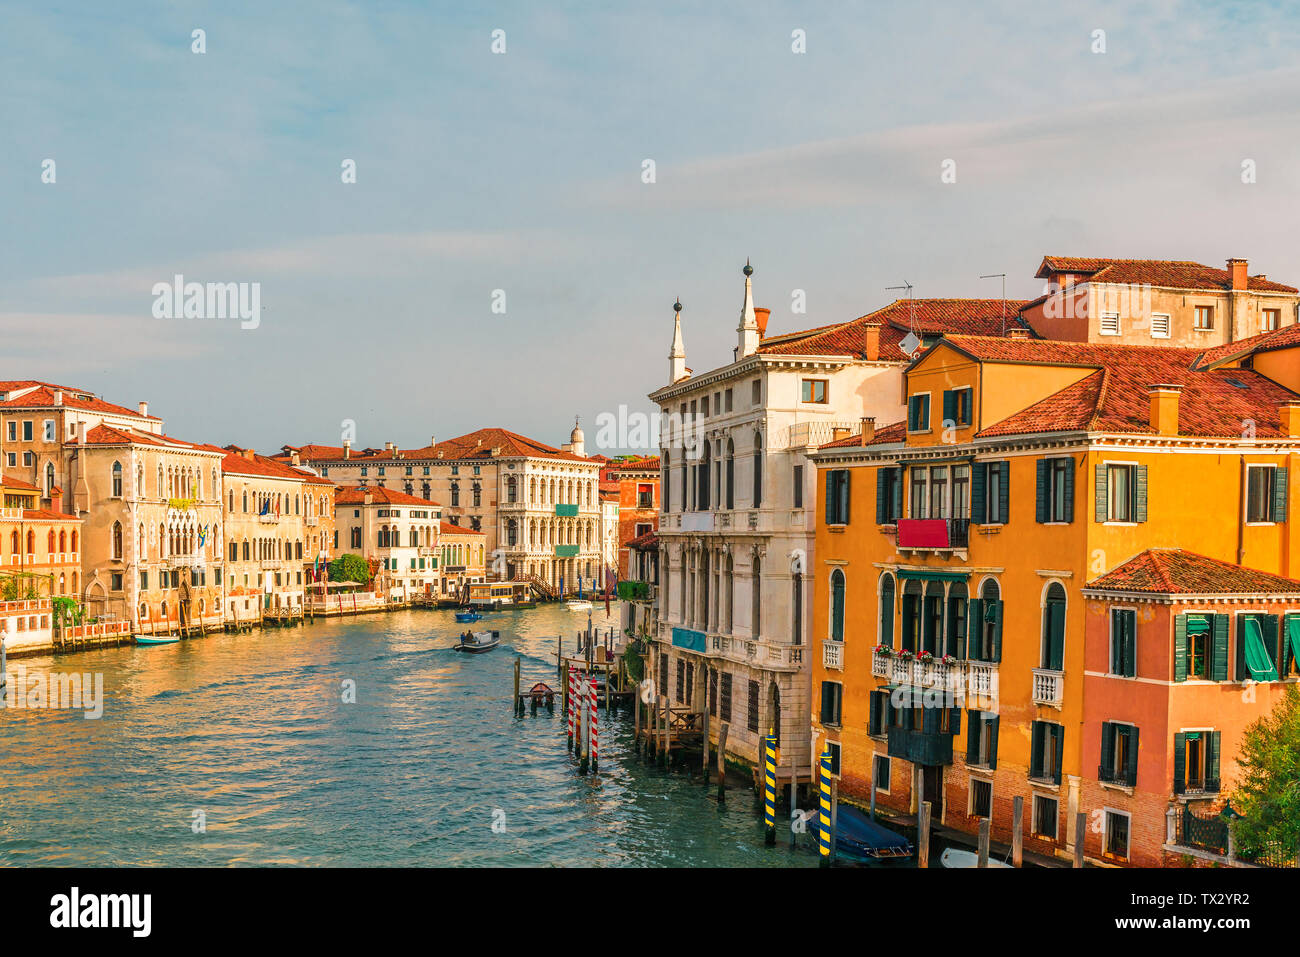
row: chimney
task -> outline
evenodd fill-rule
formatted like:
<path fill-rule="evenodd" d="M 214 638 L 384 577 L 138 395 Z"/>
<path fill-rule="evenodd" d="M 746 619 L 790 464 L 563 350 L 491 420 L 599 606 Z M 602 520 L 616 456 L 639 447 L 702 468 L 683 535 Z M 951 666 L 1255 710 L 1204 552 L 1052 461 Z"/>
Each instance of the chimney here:
<path fill-rule="evenodd" d="M 760 339 L 764 339 L 770 316 L 771 308 L 755 307 L 754 312 Z"/>
<path fill-rule="evenodd" d="M 346 439 L 345 439 L 343 443 L 343 450 L 345 459 L 350 459 L 351 455 L 351 441 Z"/>
<path fill-rule="evenodd" d="M 254 450 L 250 448 L 245 449 L 241 450 L 241 454 L 245 459 L 249 461 L 253 461 L 255 454 Z"/>
<path fill-rule="evenodd" d="M 1182 386 L 1177 384 L 1152 384 L 1148 386 L 1151 429 L 1158 435 L 1178 435 L 1179 401 Z"/>
<path fill-rule="evenodd" d="M 1279 410 L 1280 414 L 1281 430 L 1284 436 L 1292 438 L 1300 438 L 1300 400 L 1293 400 L 1282 403 Z"/>
<path fill-rule="evenodd" d="M 860 445 L 865 446 L 874 438 L 875 417 L 862 417 L 861 422 Z"/>
<path fill-rule="evenodd" d="M 385 450 L 391 453 L 394 448 L 394 443 L 390 442 L 385 442 Z"/>
<path fill-rule="evenodd" d="M 430 439 L 430 444 L 429 442 L 431 448 L 437 445 L 436 439 L 436 435 L 431 434 Z"/>
<path fill-rule="evenodd" d="M 60 488 L 56 486 L 50 490 L 50 507 L 51 511 L 62 513 L 62 492 Z"/>
<path fill-rule="evenodd" d="M 863 329 L 864 335 L 863 358 L 869 361 L 878 361 L 880 350 L 880 332 L 881 326 L 879 322 L 864 323 Z"/>
<path fill-rule="evenodd" d="M 80 446 L 85 446 L 87 441 L 87 424 L 84 420 L 77 423 L 77 444 Z"/>
<path fill-rule="evenodd" d="M 1235 291 L 1247 289 L 1247 275 L 1248 263 L 1246 259 L 1231 258 L 1227 260 L 1227 269 L 1230 275 L 1230 288 Z"/>
<path fill-rule="evenodd" d="M 54 393 L 54 404 L 61 407 L 64 403 L 64 396 L 62 390 L 56 390 Z"/>
<path fill-rule="evenodd" d="M 1011 339 L 1020 340 L 1026 340 L 1030 338 L 1030 331 L 1022 326 L 1013 326 L 1007 329 L 1007 337 Z"/>
<path fill-rule="evenodd" d="M 848 436 L 850 431 L 847 427 L 835 426 L 832 429 L 832 441 L 840 441 Z"/>
<path fill-rule="evenodd" d="M 141 417 L 148 417 L 148 405 L 147 401 L 140 401 L 138 404 L 138 412 Z"/>
<path fill-rule="evenodd" d="M 296 466 L 300 466 L 300 456 L 298 450 L 293 450 L 290 454 L 291 461 L 292 465 Z"/>

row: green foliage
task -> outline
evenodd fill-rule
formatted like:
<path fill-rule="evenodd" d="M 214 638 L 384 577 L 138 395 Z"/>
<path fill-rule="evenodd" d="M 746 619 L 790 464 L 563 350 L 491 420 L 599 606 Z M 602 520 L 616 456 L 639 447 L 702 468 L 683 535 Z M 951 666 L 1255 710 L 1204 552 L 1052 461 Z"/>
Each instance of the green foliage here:
<path fill-rule="evenodd" d="M 57 596 L 52 599 L 55 615 L 55 620 L 66 625 L 79 625 L 83 623 L 84 615 L 84 608 L 75 599 L 64 596 Z"/>
<path fill-rule="evenodd" d="M 1271 846 L 1281 849 L 1283 855 L 1293 855 L 1300 847 L 1300 690 L 1292 684 L 1270 714 L 1253 723 L 1246 731 L 1239 758 L 1241 778 L 1237 789 L 1231 798 L 1233 808 L 1242 815 L 1234 824 L 1234 833 L 1239 849 L 1247 855 L 1258 853 Z"/>
<path fill-rule="evenodd" d="M 644 669 L 642 657 L 629 644 L 625 649 L 623 656 L 624 664 L 626 673 L 633 682 L 638 684 L 643 680 L 644 674 Z"/>
<path fill-rule="evenodd" d="M 18 600 L 20 596 L 20 584 L 18 580 L 14 578 L 6 578 L 0 586 L 0 599 L 7 601 L 11 601 Z"/>
<path fill-rule="evenodd" d="M 331 561 L 329 565 L 329 576 L 331 581 L 338 582 L 352 581 L 362 584 L 368 584 L 370 580 L 369 567 L 365 559 L 360 555 L 353 553 L 347 553 Z"/>

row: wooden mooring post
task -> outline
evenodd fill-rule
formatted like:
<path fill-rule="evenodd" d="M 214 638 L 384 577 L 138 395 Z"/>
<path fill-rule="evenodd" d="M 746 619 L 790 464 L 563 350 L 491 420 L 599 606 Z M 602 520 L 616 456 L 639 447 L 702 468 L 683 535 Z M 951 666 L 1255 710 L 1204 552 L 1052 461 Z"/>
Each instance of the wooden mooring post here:
<path fill-rule="evenodd" d="M 918 868 L 929 868 L 929 848 L 931 805 L 929 802 L 923 802 L 918 813 Z"/>
<path fill-rule="evenodd" d="M 988 817 L 981 818 L 979 826 L 977 868 L 988 868 L 990 835 L 990 822 Z"/>
<path fill-rule="evenodd" d="M 720 803 L 725 803 L 726 787 L 726 766 L 725 762 L 726 744 L 729 731 L 729 725 L 726 721 L 720 725 L 718 740 L 717 752 L 718 786 L 718 799 Z"/>
<path fill-rule="evenodd" d="M 1084 868 L 1084 843 L 1087 817 L 1086 812 L 1080 811 L 1076 814 L 1075 831 L 1075 839 L 1073 863 L 1073 868 Z"/>
<path fill-rule="evenodd" d="M 1023 796 L 1016 795 L 1013 802 L 1012 864 L 1016 868 L 1021 868 L 1023 861 L 1023 835 L 1022 831 L 1024 803 Z"/>
<path fill-rule="evenodd" d="M 521 666 L 521 660 L 516 656 L 513 671 L 513 685 L 514 713 L 518 716 L 522 717 L 524 713 L 524 706 L 520 694 Z"/>

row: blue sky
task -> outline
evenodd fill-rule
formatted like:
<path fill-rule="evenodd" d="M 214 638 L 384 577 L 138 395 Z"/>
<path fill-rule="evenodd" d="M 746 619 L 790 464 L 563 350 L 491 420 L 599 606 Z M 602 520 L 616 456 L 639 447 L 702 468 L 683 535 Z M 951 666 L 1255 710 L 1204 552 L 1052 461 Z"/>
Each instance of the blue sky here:
<path fill-rule="evenodd" d="M 0 7 L 0 199 L 8 241 L 0 261 L 0 378 L 37 377 L 90 388 L 127 405 L 146 398 L 176 436 L 273 450 L 283 443 L 339 442 L 341 420 L 355 419 L 360 445 L 414 445 L 495 424 L 559 444 L 578 413 L 592 438 L 598 412 L 650 408 L 644 394 L 664 383 L 674 297 L 681 296 L 689 366 L 704 370 L 729 360 L 742 293 L 741 264 L 753 259 L 756 303 L 771 307 L 773 333 L 849 319 L 891 301 L 885 287 L 910 280 L 919 296 L 998 295 L 983 273 L 1008 272 L 1008 295 L 1037 295 L 1033 273 L 1042 254 L 1251 261 L 1251 270 L 1300 285 L 1300 244 L 1290 220 L 1300 193 L 1300 71 L 1293 65 L 1300 21 L 1289 8 L 1260 4 L 962 4 L 571 4 L 311 3 L 12 3 Z M 198 281 L 260 282 L 263 316 L 255 331 L 232 322 L 152 319 L 152 285 L 179 273 Z M 340 183 L 342 160 L 357 161 L 357 184 Z M 791 314 L 793 290 L 806 290 L 807 314 Z M 940 164 L 955 159 L 957 183 L 940 183 Z M 193 29 L 206 30 L 207 53 L 191 53 Z M 56 160 L 57 183 L 40 182 L 44 159 Z M 506 31 L 506 54 L 491 53 L 492 30 Z M 492 290 L 506 290 L 506 314 L 491 312 Z M 791 52 L 792 30 L 806 31 L 807 53 Z M 1256 161 L 1257 182 L 1240 182 L 1244 159 Z M 645 158 L 656 161 L 657 182 L 640 182 Z M 1091 52 L 1095 29 L 1106 30 L 1106 53 Z"/>

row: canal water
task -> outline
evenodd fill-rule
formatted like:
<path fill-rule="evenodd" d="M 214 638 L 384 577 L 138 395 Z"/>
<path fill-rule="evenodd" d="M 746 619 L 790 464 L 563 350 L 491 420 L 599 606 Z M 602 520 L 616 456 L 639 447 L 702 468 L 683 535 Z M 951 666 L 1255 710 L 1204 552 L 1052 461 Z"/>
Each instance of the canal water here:
<path fill-rule="evenodd" d="M 721 807 L 697 776 L 657 769 L 634 755 L 630 718 L 601 716 L 600 774 L 581 777 L 566 749 L 561 713 L 515 718 L 511 708 L 513 663 L 521 657 L 524 688 L 541 679 L 556 687 L 555 638 L 563 632 L 567 649 L 588 617 L 559 605 L 491 614 L 481 624 L 502 630 L 503 644 L 485 655 L 467 655 L 451 650 L 461 626 L 449 611 L 410 610 L 237 635 L 216 634 L 167 646 L 111 648 L 72 655 L 10 660 L 10 673 L 103 673 L 103 717 L 88 721 L 80 711 L 0 709 L 0 865 L 261 865 L 384 866 L 391 865 L 816 866 L 809 834 L 793 849 L 784 823 L 776 847 L 765 847 L 751 789 L 738 785 Z M 602 630 L 617 623 L 618 604 L 611 619 L 597 605 L 592 622 Z M 342 701 L 347 681 L 355 682 L 356 703 Z"/>

